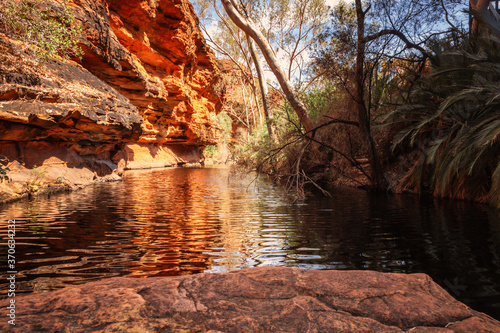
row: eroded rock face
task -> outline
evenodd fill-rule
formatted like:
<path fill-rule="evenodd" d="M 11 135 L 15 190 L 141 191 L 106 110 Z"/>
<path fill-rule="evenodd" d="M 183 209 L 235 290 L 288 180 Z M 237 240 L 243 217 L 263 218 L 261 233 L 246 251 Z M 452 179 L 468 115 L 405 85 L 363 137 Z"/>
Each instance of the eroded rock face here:
<path fill-rule="evenodd" d="M 74 63 L 58 61 L 46 61 L 41 69 L 38 61 L 22 50 L 27 47 L 0 34 L 0 154 L 12 156 L 11 148 L 19 150 L 33 142 L 65 143 L 68 150 L 74 151 L 80 155 L 98 155 L 109 151 L 119 143 L 125 141 L 136 141 L 140 134 L 140 127 L 142 120 L 137 108 L 125 97 L 80 66 Z M 25 158 L 35 158 L 19 152 Z"/>
<path fill-rule="evenodd" d="M 198 21 L 191 4 L 186 0 L 160 0 L 152 1 L 122 0 L 74 0 L 71 4 L 72 11 L 83 28 L 81 43 L 85 53 L 80 64 L 97 77 L 69 62 L 52 61 L 43 69 L 34 61 L 14 50 L 16 43 L 2 37 L 2 50 L 5 54 L 1 68 L 2 84 L 0 91 L 2 141 L 20 142 L 45 140 L 71 142 L 71 148 L 88 155 L 113 150 L 117 151 L 129 142 L 154 145 L 180 144 L 191 147 L 199 161 L 198 147 L 216 143 L 220 131 L 215 114 L 220 106 L 221 93 L 218 89 L 220 77 L 215 58 L 205 42 L 197 25 Z M 125 144 L 117 147 L 117 141 Z M 99 148 L 94 147 L 97 143 L 102 144 Z"/>
<path fill-rule="evenodd" d="M 0 35 L 0 159 L 20 162 L 24 167 L 61 165 L 76 167 L 90 167 L 89 171 L 96 172 L 110 166 L 110 171 L 131 168 L 148 168 L 197 163 L 203 160 L 201 147 L 218 142 L 220 131 L 216 117 L 221 101 L 221 83 L 215 57 L 206 44 L 197 25 L 198 21 L 191 4 L 186 0 L 75 0 L 70 3 L 71 10 L 82 27 L 81 45 L 85 52 L 80 64 L 69 61 L 49 61 L 41 66 L 22 43 Z M 60 0 L 54 0 L 55 8 Z"/>
<path fill-rule="evenodd" d="M 114 278 L 63 289 L 55 292 L 16 297 L 15 329 L 9 326 L 6 320 L 0 321 L 0 328 L 5 332 L 20 330 L 27 332 L 206 332 L 393 332 L 500 332 L 500 323 L 485 315 L 474 311 L 453 298 L 424 274 L 393 274 L 368 271 L 320 271 L 291 268 L 248 268 L 230 273 L 140 279 Z M 0 305 L 4 310 L 7 306 L 8 300 L 1 300 Z"/>
<path fill-rule="evenodd" d="M 61 61 L 46 61 L 42 67 L 22 42 L 12 40 L 0 33 L 0 162 L 11 170 L 8 175 L 11 182 L 0 179 L 0 202 L 8 201 L 36 193 L 43 188 L 50 191 L 72 189 L 104 178 L 116 180 L 118 166 L 110 161 L 117 148 L 129 142 L 136 142 L 140 136 L 142 119 L 137 108 L 126 98 L 76 63 Z M 41 167 L 36 170 L 31 170 L 36 166 Z"/>
<path fill-rule="evenodd" d="M 97 1 L 87 0 L 75 0 L 75 15 L 82 23 L 85 32 L 83 66 L 116 89 L 138 107 L 144 120 L 139 143 L 167 144 L 174 143 L 197 145 L 213 144 L 218 140 L 219 132 L 215 113 L 220 106 L 220 93 L 217 89 L 220 79 L 215 57 L 206 44 L 197 25 L 197 17 L 190 3 L 186 0 L 162 0 L 158 1 L 116 0 Z"/>

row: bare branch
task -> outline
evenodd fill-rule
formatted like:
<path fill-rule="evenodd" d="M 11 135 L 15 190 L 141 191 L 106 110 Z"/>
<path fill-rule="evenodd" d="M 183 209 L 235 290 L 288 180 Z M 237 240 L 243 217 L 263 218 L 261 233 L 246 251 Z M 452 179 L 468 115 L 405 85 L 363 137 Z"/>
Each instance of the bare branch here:
<path fill-rule="evenodd" d="M 383 29 L 376 33 L 368 36 L 365 36 L 362 41 L 366 43 L 375 40 L 383 36 L 389 35 L 393 35 L 398 37 L 400 39 L 406 44 L 407 48 L 413 48 L 419 50 L 422 54 L 426 55 L 428 54 L 426 50 L 422 47 L 421 46 L 410 41 L 407 38 L 402 32 L 392 29 Z"/>
<path fill-rule="evenodd" d="M 440 4 L 445 14 L 445 19 L 448 24 L 449 24 L 453 31 L 457 32 L 460 36 L 464 36 L 464 33 L 459 29 L 450 21 L 449 16 L 448 10 L 444 4 L 443 0 L 440 0 Z"/>

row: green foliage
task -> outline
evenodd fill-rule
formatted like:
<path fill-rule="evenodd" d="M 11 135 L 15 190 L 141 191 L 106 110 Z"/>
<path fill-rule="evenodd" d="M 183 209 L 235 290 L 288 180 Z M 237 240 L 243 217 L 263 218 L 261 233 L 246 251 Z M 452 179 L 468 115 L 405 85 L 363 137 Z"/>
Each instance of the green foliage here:
<path fill-rule="evenodd" d="M 0 8 L 0 30 L 12 38 L 18 39 L 36 47 L 35 55 L 44 60 L 53 58 L 57 56 L 67 59 L 74 57 L 81 57 L 83 51 L 78 45 L 77 35 L 81 32 L 82 28 L 75 25 L 75 19 L 66 3 L 60 5 L 51 1 L 43 0 L 2 0 L 2 5 Z"/>
<path fill-rule="evenodd" d="M 217 145 L 206 145 L 203 151 L 203 155 L 207 158 L 211 159 L 215 158 L 219 150 Z"/>
<path fill-rule="evenodd" d="M 27 182 L 28 190 L 31 193 L 37 192 L 44 176 L 48 172 L 46 168 L 42 170 L 42 169 L 34 165 L 32 170 L 31 171 L 31 176 Z"/>
<path fill-rule="evenodd" d="M 9 180 L 9 177 L 7 176 L 7 172 L 11 170 L 9 168 L 4 166 L 1 163 L 0 165 L 0 181 L 3 182 L 4 180 L 7 181 Z"/>
<path fill-rule="evenodd" d="M 266 126 L 265 125 L 255 129 L 250 135 L 247 141 L 239 144 L 235 144 L 235 154 L 238 164 L 243 165 L 250 168 L 258 168 L 264 161 L 266 159 L 269 152 L 273 147 L 273 143 L 268 134 Z"/>
<path fill-rule="evenodd" d="M 219 141 L 217 145 L 206 145 L 203 151 L 203 154 L 206 159 L 215 160 L 219 161 L 224 160 L 223 156 L 219 156 L 224 153 L 223 152 L 227 151 L 227 147 L 231 139 L 232 121 L 228 114 L 224 110 L 217 115 L 218 122 L 220 127 L 222 131 L 222 137 L 220 141 Z"/>
<path fill-rule="evenodd" d="M 0 182 L 7 181 L 9 181 L 9 177 L 7 174 L 7 172 L 11 171 L 10 169 L 2 164 L 3 163 L 7 164 L 9 160 L 8 158 L 2 155 L 0 155 Z"/>
<path fill-rule="evenodd" d="M 336 101 L 340 99 L 342 95 L 338 88 L 330 84 L 325 85 L 327 86 L 321 87 L 318 86 L 314 89 L 306 93 L 302 94 L 301 99 L 304 103 L 310 115 L 312 120 L 316 123 L 321 120 L 321 115 L 329 112 L 334 106 Z"/>
<path fill-rule="evenodd" d="M 415 83 L 416 87 L 412 94 L 413 103 L 404 105 L 389 116 L 393 123 L 403 128 L 394 139 L 394 148 L 404 150 L 415 149 L 420 150 L 416 163 L 409 171 L 403 185 L 423 190 L 427 188 L 439 196 L 488 201 L 495 205 L 500 205 L 500 88 L 498 84 L 500 80 L 500 40 L 495 37 L 488 37 L 475 42 L 481 49 L 480 54 L 472 52 L 468 44 L 460 50 L 446 51 L 435 50 L 437 54 L 432 61 L 432 72 Z"/>
<path fill-rule="evenodd" d="M 217 115 L 218 123 L 222 130 L 222 135 L 224 140 L 229 140 L 231 136 L 232 126 L 232 120 L 228 114 L 224 111 L 222 111 Z"/>

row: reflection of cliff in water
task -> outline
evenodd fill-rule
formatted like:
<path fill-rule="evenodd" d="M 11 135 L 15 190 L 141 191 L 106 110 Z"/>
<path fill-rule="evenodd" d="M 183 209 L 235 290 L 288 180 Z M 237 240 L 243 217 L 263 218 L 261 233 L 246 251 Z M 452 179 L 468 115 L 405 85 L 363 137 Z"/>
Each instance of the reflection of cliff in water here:
<path fill-rule="evenodd" d="M 317 198 L 293 205 L 283 198 L 276 187 L 261 178 L 252 183 L 254 176 L 228 169 L 177 169 L 126 172 L 123 182 L 95 185 L 73 193 L 57 195 L 32 202 L 19 202 L 1 207 L 0 220 L 16 219 L 19 280 L 21 292 L 44 291 L 112 276 L 144 277 L 227 271 L 247 267 L 273 265 L 323 269 L 370 269 L 389 272 L 426 272 L 456 297 L 500 319 L 500 219 L 497 211 L 490 211 L 487 207 L 460 202 L 442 201 L 438 203 L 422 201 L 415 197 L 376 195 L 354 190 L 335 193 L 332 199 Z M 6 284 L 2 284 L 1 296 L 6 296 Z M 4 259 L 0 264 L 2 272 L 6 272 Z M 6 226 L 0 231 L 6 234 Z"/>

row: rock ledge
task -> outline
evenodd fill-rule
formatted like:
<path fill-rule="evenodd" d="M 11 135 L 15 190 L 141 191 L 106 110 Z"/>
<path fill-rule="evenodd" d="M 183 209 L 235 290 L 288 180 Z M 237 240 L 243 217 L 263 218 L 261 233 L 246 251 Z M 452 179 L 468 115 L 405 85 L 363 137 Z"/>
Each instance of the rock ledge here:
<path fill-rule="evenodd" d="M 6 320 L 0 321 L 0 331 L 47 332 L 403 332 L 500 332 L 500 323 L 487 315 L 474 311 L 456 300 L 424 274 L 413 274 L 409 275 L 368 271 L 319 271 L 274 267 L 270 268 L 251 268 L 229 273 L 203 274 L 184 276 L 137 279 L 118 277 L 67 288 L 54 292 L 16 297 L 16 327 L 7 324 Z M 9 300 L 1 300 L 0 307 L 5 310 Z"/>

